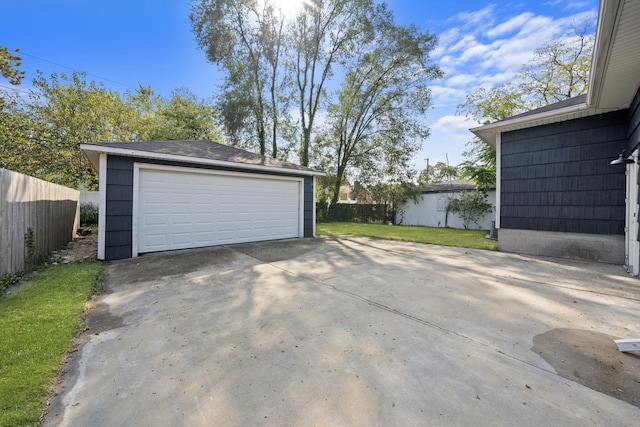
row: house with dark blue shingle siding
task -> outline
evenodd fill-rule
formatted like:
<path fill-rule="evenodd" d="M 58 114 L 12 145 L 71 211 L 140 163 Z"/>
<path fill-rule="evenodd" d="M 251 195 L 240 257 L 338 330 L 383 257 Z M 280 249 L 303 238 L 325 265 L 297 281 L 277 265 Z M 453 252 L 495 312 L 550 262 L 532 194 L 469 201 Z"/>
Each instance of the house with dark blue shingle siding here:
<path fill-rule="evenodd" d="M 470 130 L 497 150 L 497 179 L 496 226 L 498 230 L 498 246 L 501 251 L 599 261 L 624 264 L 632 275 L 640 273 L 638 158 L 638 146 L 640 142 L 640 30 L 640 2 L 631 0 L 601 0 L 588 92 L 583 95 Z"/>

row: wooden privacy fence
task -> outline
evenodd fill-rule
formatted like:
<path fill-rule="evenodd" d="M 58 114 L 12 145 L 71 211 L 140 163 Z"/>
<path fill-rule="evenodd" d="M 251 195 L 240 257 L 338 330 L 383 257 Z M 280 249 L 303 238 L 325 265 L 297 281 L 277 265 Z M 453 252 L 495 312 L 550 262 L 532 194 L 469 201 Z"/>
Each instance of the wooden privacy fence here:
<path fill-rule="evenodd" d="M 15 273 L 27 269 L 41 257 L 66 245 L 73 237 L 79 225 L 79 191 L 4 169 L 0 169 L 0 276 L 9 273 Z"/>

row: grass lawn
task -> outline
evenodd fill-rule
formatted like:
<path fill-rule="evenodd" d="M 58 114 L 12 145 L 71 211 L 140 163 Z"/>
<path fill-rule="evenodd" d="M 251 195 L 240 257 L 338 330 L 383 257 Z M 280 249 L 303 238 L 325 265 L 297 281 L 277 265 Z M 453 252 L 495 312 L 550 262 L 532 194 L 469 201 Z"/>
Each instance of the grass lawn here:
<path fill-rule="evenodd" d="M 426 227 L 360 223 L 319 223 L 317 227 L 317 234 L 335 236 L 347 234 L 371 237 L 433 244 L 449 246 L 463 247 L 480 249 L 497 250 L 497 242 L 483 237 L 489 233 L 484 230 L 472 230 Z"/>
<path fill-rule="evenodd" d="M 0 300 L 0 426 L 14 426 L 37 425 L 45 407 L 47 396 L 51 390 L 59 371 L 65 353 L 69 350 L 72 339 L 82 326 L 81 315 L 86 306 L 87 299 L 97 288 L 103 267 L 98 263 L 86 264 L 64 265 L 51 267 L 37 273 L 23 288 Z"/>

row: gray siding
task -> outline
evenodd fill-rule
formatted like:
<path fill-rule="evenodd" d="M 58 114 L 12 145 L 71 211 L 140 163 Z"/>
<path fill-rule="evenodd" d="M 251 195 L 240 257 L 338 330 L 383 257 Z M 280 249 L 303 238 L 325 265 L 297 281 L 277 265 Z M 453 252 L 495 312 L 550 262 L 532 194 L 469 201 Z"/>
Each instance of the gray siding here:
<path fill-rule="evenodd" d="M 565 122 L 504 133 L 501 138 L 501 228 L 531 230 L 599 234 L 624 234 L 625 212 L 625 181 L 624 168 L 610 166 L 609 162 L 617 157 L 628 141 L 628 110 Z"/>
<path fill-rule="evenodd" d="M 112 260 L 128 258 L 132 257 L 132 248 L 131 243 L 132 239 L 133 183 L 133 159 L 124 157 L 107 156 L 106 199 L 105 224 L 105 260 Z"/>
<path fill-rule="evenodd" d="M 197 165 L 178 162 L 152 161 L 148 159 L 108 155 L 107 160 L 107 205 L 105 219 L 105 260 L 112 260 L 123 259 L 132 257 L 132 226 L 133 204 L 133 166 L 135 162 L 194 168 L 231 171 L 246 173 L 302 177 L 294 173 L 288 174 L 267 173 L 262 171 L 249 171 L 244 169 L 230 168 L 223 168 L 205 165 Z M 313 210 L 314 206 L 313 177 L 304 176 L 304 237 L 313 237 Z"/>
<path fill-rule="evenodd" d="M 304 237 L 313 237 L 314 217 L 315 199 L 315 195 L 313 189 L 313 177 L 307 176 L 304 179 L 304 225 Z"/>

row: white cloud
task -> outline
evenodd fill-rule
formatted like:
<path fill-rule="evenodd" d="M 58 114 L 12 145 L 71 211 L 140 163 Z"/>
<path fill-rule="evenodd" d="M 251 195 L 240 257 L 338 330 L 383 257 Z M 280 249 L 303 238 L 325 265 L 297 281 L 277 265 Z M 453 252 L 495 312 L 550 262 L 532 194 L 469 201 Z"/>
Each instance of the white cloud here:
<path fill-rule="evenodd" d="M 533 12 L 515 4 L 510 7 L 491 5 L 479 10 L 461 13 L 444 22 L 439 38 L 439 45 L 432 53 L 432 58 L 445 73 L 445 78 L 435 86 L 431 87 L 434 108 L 424 120 L 430 121 L 431 135 L 416 158 L 423 165 L 423 158 L 430 158 L 434 161 L 443 161 L 446 155 L 453 165 L 463 160 L 461 153 L 466 149 L 465 144 L 474 137 L 468 129 L 481 124 L 462 116 L 455 115 L 457 106 L 465 102 L 466 95 L 471 93 L 478 87 L 490 88 L 498 86 L 513 79 L 519 70 L 533 58 L 534 50 L 547 43 L 564 40 L 574 35 L 574 28 L 580 28 L 586 16 L 594 24 L 597 13 L 589 9 L 593 4 L 582 5 L 582 0 L 562 1 L 557 3 L 553 8 L 558 12 L 553 16 Z M 556 16 L 564 12 L 569 16 Z"/>
<path fill-rule="evenodd" d="M 549 1 L 542 3 L 545 6 L 550 6 L 554 7 L 563 6 L 563 10 L 583 10 L 591 6 L 593 2 L 585 1 L 572 1 L 568 2 L 565 0 L 552 0 L 554 1 Z"/>
<path fill-rule="evenodd" d="M 516 74 L 513 70 L 494 74 L 487 74 L 482 76 L 478 78 L 478 87 L 491 88 L 502 84 L 514 78 Z"/>
<path fill-rule="evenodd" d="M 458 74 L 446 80 L 446 85 L 448 86 L 461 87 L 465 87 L 472 83 L 479 81 L 476 76 L 469 74 Z"/>
<path fill-rule="evenodd" d="M 446 115 L 437 120 L 431 127 L 432 129 L 436 130 L 444 131 L 453 134 L 464 133 L 465 135 L 468 133 L 468 129 L 480 125 L 476 121 L 464 116 L 450 115 Z"/>
<path fill-rule="evenodd" d="M 498 25 L 484 34 L 487 36 L 493 38 L 507 34 L 512 32 L 524 26 L 534 15 L 529 12 L 525 12 L 510 19 Z"/>
<path fill-rule="evenodd" d="M 439 65 L 447 70 L 448 79 L 445 85 L 461 88 L 476 81 L 479 85 L 500 84 L 513 77 L 520 68 L 532 59 L 534 50 L 547 43 L 569 37 L 574 34 L 573 27 L 577 26 L 588 17 L 594 21 L 593 11 L 582 12 L 559 18 L 535 14 L 531 12 L 523 12 L 513 16 L 499 17 L 499 11 L 492 5 L 475 12 L 467 12 L 456 15 L 450 22 L 460 24 L 443 32 L 437 54 Z M 469 75 L 475 75 L 474 80 L 468 79 Z M 487 31 L 486 27 L 493 27 Z"/>
<path fill-rule="evenodd" d="M 474 35 L 466 35 L 456 42 L 456 43 L 449 47 L 448 52 L 455 52 L 460 51 L 464 52 L 469 49 L 478 46 L 478 42 Z"/>
<path fill-rule="evenodd" d="M 491 26 L 495 20 L 495 5 L 491 4 L 478 11 L 463 12 L 459 13 L 448 21 L 460 23 L 465 27 L 482 27 Z"/>
<path fill-rule="evenodd" d="M 435 107 L 439 107 L 444 105 L 448 105 L 457 106 L 460 102 L 466 98 L 467 91 L 444 86 L 431 86 L 432 101 Z"/>

